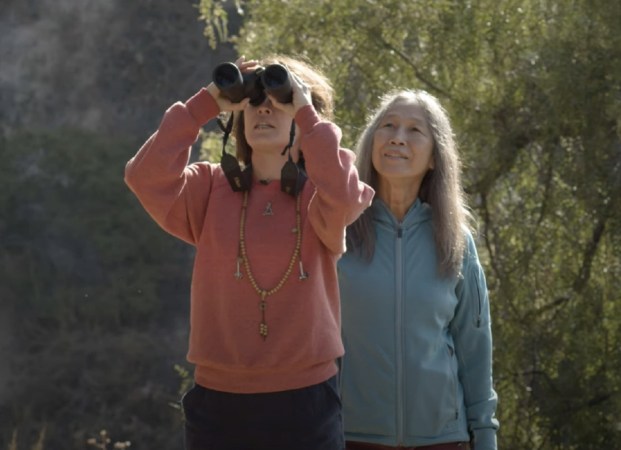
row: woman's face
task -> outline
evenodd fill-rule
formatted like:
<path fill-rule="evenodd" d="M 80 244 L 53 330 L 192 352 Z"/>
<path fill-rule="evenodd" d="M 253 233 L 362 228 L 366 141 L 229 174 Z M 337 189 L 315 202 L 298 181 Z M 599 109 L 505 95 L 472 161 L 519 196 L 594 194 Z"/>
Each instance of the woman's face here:
<path fill-rule="evenodd" d="M 434 143 L 432 134 L 427 122 L 422 108 L 411 100 L 400 100 L 391 106 L 380 121 L 373 138 L 372 163 L 379 176 L 388 180 L 404 179 L 409 180 L 422 180 L 427 171 L 433 168 L 433 157 L 432 153 Z"/>
<path fill-rule="evenodd" d="M 267 96 L 262 104 L 255 106 L 249 104 L 244 110 L 244 131 L 246 140 L 254 152 L 278 152 L 279 157 L 281 152 L 289 142 L 289 137 L 292 119 L 284 112 L 274 107 Z"/>

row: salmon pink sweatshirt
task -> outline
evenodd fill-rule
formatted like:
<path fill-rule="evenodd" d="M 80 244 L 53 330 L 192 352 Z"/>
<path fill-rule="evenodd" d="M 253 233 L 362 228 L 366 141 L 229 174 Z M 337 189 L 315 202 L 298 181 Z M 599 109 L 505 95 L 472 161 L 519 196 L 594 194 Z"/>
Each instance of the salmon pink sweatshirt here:
<path fill-rule="evenodd" d="M 184 103 L 177 102 L 167 110 L 158 129 L 126 165 L 125 181 L 150 215 L 163 229 L 195 247 L 191 292 L 191 304 L 188 361 L 195 365 L 195 381 L 199 385 L 216 390 L 235 393 L 273 392 L 304 387 L 324 381 L 337 373 L 335 360 L 344 353 L 340 333 L 340 311 L 336 264 L 345 249 L 345 230 L 370 204 L 374 191 L 358 179 L 353 152 L 340 148 L 341 130 L 333 123 L 321 120 L 312 106 L 305 106 L 296 113 L 295 121 L 300 130 L 300 146 L 304 154 L 308 179 L 301 194 L 301 261 L 308 278 L 301 280 L 298 260 L 281 289 L 266 298 L 265 320 L 269 331 L 265 339 L 258 333 L 261 320 L 260 296 L 251 284 L 244 264 L 240 266 L 241 278 L 236 277 L 240 236 L 240 221 L 243 193 L 232 191 L 219 164 L 200 162 L 188 165 L 192 144 L 196 141 L 200 128 L 219 113 L 218 105 L 205 88 Z M 280 182 L 264 183 L 254 182 L 249 193 L 245 230 L 246 248 L 252 274 L 261 289 L 269 290 L 276 286 L 286 272 L 296 245 L 296 230 L 295 198 L 280 191 Z M 263 215 L 269 202 L 273 215 Z"/>

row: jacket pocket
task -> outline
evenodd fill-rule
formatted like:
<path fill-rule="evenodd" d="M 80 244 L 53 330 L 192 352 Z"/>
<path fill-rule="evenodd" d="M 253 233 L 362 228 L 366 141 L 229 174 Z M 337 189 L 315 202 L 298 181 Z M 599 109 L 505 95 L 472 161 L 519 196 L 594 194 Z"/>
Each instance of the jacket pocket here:
<path fill-rule="evenodd" d="M 459 417 L 459 405 L 458 401 L 459 397 L 459 382 L 457 370 L 457 362 L 455 354 L 455 349 L 451 344 L 447 344 L 447 349 L 449 356 L 449 368 L 451 372 L 451 391 L 453 394 L 453 402 L 454 418 L 456 422 Z"/>
<path fill-rule="evenodd" d="M 449 344 L 445 344 L 435 352 L 433 356 L 422 364 L 410 369 L 412 372 L 408 374 L 408 382 L 406 390 L 406 433 L 411 436 L 434 438 L 457 429 L 460 422 L 459 412 L 461 401 L 461 391 L 457 374 L 457 362 L 454 347 Z"/>

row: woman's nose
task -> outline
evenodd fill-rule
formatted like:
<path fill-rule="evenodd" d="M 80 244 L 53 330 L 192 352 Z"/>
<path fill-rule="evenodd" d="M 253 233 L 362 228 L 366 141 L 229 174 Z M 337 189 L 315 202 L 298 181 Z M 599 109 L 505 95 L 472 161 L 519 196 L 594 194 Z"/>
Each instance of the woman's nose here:
<path fill-rule="evenodd" d="M 394 132 L 390 138 L 390 143 L 394 145 L 404 145 L 406 141 L 405 134 L 402 129 L 401 127 L 394 129 Z"/>
<path fill-rule="evenodd" d="M 272 112 L 272 104 L 268 97 L 266 96 L 264 100 L 261 104 L 258 105 L 258 113 L 263 114 L 271 114 Z"/>

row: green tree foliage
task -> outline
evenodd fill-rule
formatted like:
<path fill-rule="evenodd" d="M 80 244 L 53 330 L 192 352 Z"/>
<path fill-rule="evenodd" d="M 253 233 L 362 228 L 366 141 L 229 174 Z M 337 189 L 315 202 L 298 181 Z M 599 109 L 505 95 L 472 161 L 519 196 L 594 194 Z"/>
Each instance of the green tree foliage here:
<path fill-rule="evenodd" d="M 0 211 L 4 212 L 0 217 L 0 339 L 3 352 L 0 392 L 0 449 L 15 435 L 21 440 L 19 448 L 29 448 L 40 430 L 46 429 L 45 448 L 84 448 L 88 437 L 106 426 L 122 439 L 139 442 L 147 448 L 181 448 L 180 412 L 168 404 L 177 402 L 179 379 L 173 366 L 184 358 L 188 288 L 189 260 L 186 247 L 161 231 L 146 214 L 123 182 L 123 165 L 138 147 L 138 143 L 72 130 L 53 132 L 22 132 L 0 140 Z"/>
<path fill-rule="evenodd" d="M 613 448 L 621 441 L 621 295 L 621 64 L 621 3 L 601 0 L 483 0 L 479 1 L 443 0 L 329 0 L 310 2 L 303 0 L 250 0 L 236 2 L 243 20 L 239 34 L 229 37 L 240 53 L 255 59 L 271 53 L 295 54 L 314 62 L 332 79 L 338 96 L 337 121 L 344 130 L 346 144 L 351 145 L 379 95 L 394 88 L 422 88 L 438 96 L 451 113 L 466 165 L 467 190 L 480 225 L 479 247 L 485 264 L 492 297 L 495 344 L 495 379 L 500 398 L 500 449 L 590 449 Z M 201 0 L 203 11 L 227 4 L 216 0 Z M 212 18 L 204 15 L 210 27 Z"/>

